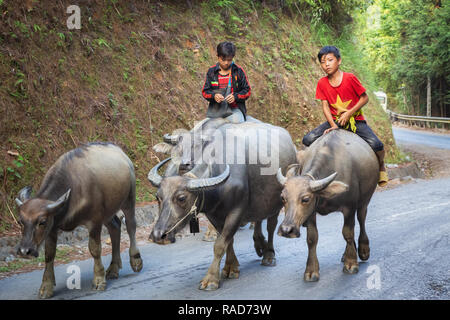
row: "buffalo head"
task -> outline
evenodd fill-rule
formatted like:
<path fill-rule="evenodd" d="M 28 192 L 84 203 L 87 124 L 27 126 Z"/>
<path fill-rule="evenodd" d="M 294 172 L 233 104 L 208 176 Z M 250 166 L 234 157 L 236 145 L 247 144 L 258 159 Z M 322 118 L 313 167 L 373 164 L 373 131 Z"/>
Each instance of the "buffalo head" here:
<path fill-rule="evenodd" d="M 166 154 L 171 156 L 172 161 L 179 169 L 180 174 L 190 171 L 200 159 L 201 161 L 202 153 L 206 145 L 212 140 L 209 131 L 205 130 L 189 131 L 182 129 L 177 129 L 171 134 L 165 134 L 163 137 L 164 142 L 156 144 L 153 148 L 154 151 Z"/>
<path fill-rule="evenodd" d="M 277 177 L 278 182 L 283 186 L 281 197 L 285 211 L 285 217 L 278 230 L 278 235 L 290 238 L 300 237 L 300 228 L 317 209 L 317 201 L 319 197 L 325 199 L 330 199 L 348 190 L 348 185 L 338 181 L 334 181 L 337 174 L 336 172 L 322 179 L 317 180 L 309 175 L 295 175 L 298 168 L 294 167 L 287 171 L 286 177 L 281 173 L 281 168 L 278 170 Z"/>
<path fill-rule="evenodd" d="M 29 186 L 22 189 L 16 199 L 16 203 L 19 208 L 19 219 L 22 229 L 22 239 L 17 250 L 17 254 L 26 257 L 32 256 L 37 257 L 39 253 L 39 247 L 53 228 L 54 221 L 54 217 L 60 213 L 68 202 L 70 197 L 70 189 L 57 200 L 53 201 L 37 198 L 31 198 L 31 193 L 32 189 Z"/>
<path fill-rule="evenodd" d="M 150 239 L 156 243 L 163 244 L 170 242 L 175 242 L 175 233 L 182 229 L 188 223 L 190 218 L 188 216 L 194 204 L 200 208 L 201 197 L 204 195 L 200 192 L 215 188 L 226 182 L 230 174 L 230 169 L 227 164 L 225 171 L 218 176 L 206 178 L 196 178 L 191 171 L 181 176 L 177 176 L 161 177 L 158 173 L 158 169 L 171 159 L 168 158 L 152 168 L 148 175 L 148 179 L 154 186 L 158 188 L 157 194 L 157 198 L 159 206 L 159 216 L 153 230 L 150 235 Z"/>

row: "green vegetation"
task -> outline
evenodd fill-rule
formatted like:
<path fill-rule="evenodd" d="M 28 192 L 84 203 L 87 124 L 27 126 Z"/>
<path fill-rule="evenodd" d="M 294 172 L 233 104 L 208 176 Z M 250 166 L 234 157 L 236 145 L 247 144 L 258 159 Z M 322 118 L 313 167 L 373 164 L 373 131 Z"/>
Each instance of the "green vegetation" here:
<path fill-rule="evenodd" d="M 45 254 L 41 253 L 38 258 L 28 259 L 18 259 L 4 264 L 0 266 L 0 272 L 10 272 L 21 269 L 25 267 L 36 267 L 40 266 L 45 267 Z M 56 249 L 55 262 L 58 263 L 67 263 L 71 260 L 70 255 L 77 250 L 75 248 L 65 247 L 59 247 Z"/>
<path fill-rule="evenodd" d="M 400 112 L 409 114 L 426 115 L 427 85 L 429 79 L 431 87 L 431 112 L 433 116 L 450 117 L 450 95 L 449 91 L 450 75 L 449 47 L 450 43 L 450 1 L 418 0 L 375 0 L 372 5 L 364 15 L 371 18 L 363 20 L 360 27 L 361 41 L 365 45 L 366 63 L 373 72 L 377 83 L 389 96 L 391 108 Z"/>

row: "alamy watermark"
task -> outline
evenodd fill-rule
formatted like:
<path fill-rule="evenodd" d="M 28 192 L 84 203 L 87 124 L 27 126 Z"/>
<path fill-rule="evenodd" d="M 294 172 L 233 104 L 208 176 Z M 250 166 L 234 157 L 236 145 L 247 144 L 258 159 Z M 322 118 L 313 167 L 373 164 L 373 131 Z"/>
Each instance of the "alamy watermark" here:
<path fill-rule="evenodd" d="M 266 128 L 254 129 L 250 130 L 231 128 L 232 129 L 210 131 L 196 130 L 189 132 L 171 134 L 173 146 L 170 152 L 173 163 L 178 165 L 188 163 L 194 165 L 204 163 L 211 165 L 214 164 L 229 164 L 258 165 L 260 168 L 261 175 L 272 175 L 276 174 L 279 167 L 281 153 L 280 152 L 280 134 L 278 130 L 269 130 Z"/>
<path fill-rule="evenodd" d="M 77 265 L 69 265 L 66 270 L 66 273 L 70 274 L 66 281 L 66 285 L 69 290 L 77 289 L 81 289 L 81 270 L 79 266 Z"/>
<path fill-rule="evenodd" d="M 71 14 L 68 18 L 66 22 L 67 28 L 70 30 L 76 29 L 79 30 L 81 29 L 81 11 L 79 6 L 75 5 L 71 5 L 67 8 L 66 12 L 67 14 Z"/>
<path fill-rule="evenodd" d="M 370 290 L 377 289 L 375 290 L 380 290 L 381 288 L 381 271 L 379 266 L 375 265 L 370 265 L 367 269 L 366 273 L 371 274 L 368 278 L 366 284 L 367 288 Z"/>

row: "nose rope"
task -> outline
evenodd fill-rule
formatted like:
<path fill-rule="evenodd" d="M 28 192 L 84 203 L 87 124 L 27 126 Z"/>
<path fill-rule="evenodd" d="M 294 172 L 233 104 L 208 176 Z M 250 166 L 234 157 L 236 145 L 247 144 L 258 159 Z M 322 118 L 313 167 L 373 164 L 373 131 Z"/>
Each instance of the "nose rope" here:
<path fill-rule="evenodd" d="M 199 211 L 198 208 L 196 205 L 199 195 L 198 197 L 198 194 L 194 202 L 194 203 L 188 213 L 181 219 L 168 231 L 163 234 L 166 235 L 173 231 L 176 227 L 177 227 L 188 217 L 192 215 L 196 218 L 203 208 L 204 204 L 204 190 L 203 192 L 202 199 Z"/>

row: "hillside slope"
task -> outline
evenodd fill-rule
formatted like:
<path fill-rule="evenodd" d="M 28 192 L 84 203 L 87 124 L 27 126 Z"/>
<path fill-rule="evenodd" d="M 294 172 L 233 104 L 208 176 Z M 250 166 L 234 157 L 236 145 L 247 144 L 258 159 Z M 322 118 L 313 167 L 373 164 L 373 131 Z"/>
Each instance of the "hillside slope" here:
<path fill-rule="evenodd" d="M 153 190 L 145 177 L 150 169 L 163 155 L 154 153 L 151 147 L 162 140 L 162 135 L 177 128 L 192 128 L 194 122 L 204 118 L 207 104 L 200 94 L 207 68 L 216 63 L 215 47 L 219 41 L 232 40 L 237 44 L 236 62 L 246 70 L 253 91 L 247 105 L 249 115 L 286 128 L 291 134 L 295 143 L 300 146 L 303 135 L 323 121 L 320 105 L 314 98 L 316 82 L 323 75 L 315 57 L 319 49 L 305 20 L 296 11 L 283 12 L 262 4 L 242 0 L 238 12 L 229 7 L 219 8 L 210 2 L 102 1 L 77 1 L 81 11 L 81 30 L 68 30 L 66 9 L 73 2 L 65 1 L 27 1 L 23 4 L 6 0 L 0 2 L 0 75 L 0 189 L 2 201 L 0 233 L 10 227 L 15 209 L 13 202 L 18 190 L 26 185 L 33 185 L 36 191 L 46 171 L 61 154 L 85 142 L 98 141 L 112 141 L 122 147 L 135 164 L 138 182 L 138 201 L 153 201 Z M 398 159 L 398 151 L 395 147 L 389 120 L 371 94 L 371 101 L 365 108 L 369 124 L 385 143 L 389 162 Z M 358 74 L 358 70 L 346 69 L 344 52 L 344 70 Z"/>

